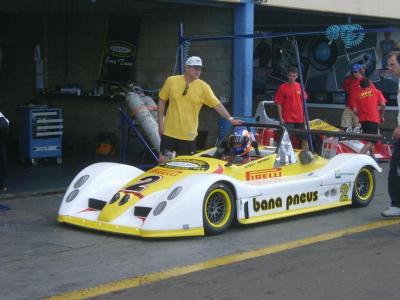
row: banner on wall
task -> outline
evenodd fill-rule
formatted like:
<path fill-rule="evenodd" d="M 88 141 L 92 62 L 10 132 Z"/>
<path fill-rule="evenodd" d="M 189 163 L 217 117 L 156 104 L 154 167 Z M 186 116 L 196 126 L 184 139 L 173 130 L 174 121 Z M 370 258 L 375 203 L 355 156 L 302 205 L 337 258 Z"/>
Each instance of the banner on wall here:
<path fill-rule="evenodd" d="M 109 16 L 107 36 L 103 50 L 102 60 L 100 65 L 99 78 L 100 82 L 116 84 L 123 84 L 134 80 L 134 76 L 135 60 L 137 52 L 140 26 L 140 19 L 132 16 L 124 15 L 116 15 L 114 14 Z"/>

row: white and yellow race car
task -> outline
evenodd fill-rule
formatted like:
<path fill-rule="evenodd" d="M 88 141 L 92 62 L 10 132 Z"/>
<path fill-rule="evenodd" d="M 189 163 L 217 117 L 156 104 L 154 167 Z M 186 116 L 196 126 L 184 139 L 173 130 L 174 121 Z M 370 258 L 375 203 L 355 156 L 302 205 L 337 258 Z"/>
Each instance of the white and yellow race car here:
<path fill-rule="evenodd" d="M 225 232 L 233 222 L 244 224 L 256 223 L 348 205 L 359 207 L 367 206 L 373 198 L 375 187 L 374 171 L 381 172 L 381 169 L 371 157 L 359 154 L 339 154 L 329 160 L 306 151 L 293 150 L 286 128 L 278 125 L 244 124 L 240 126 L 254 133 L 261 128 L 272 128 L 279 135 L 279 140 L 275 147 L 265 146 L 258 146 L 254 139 L 246 160 L 237 162 L 224 156 L 229 149 L 231 133 L 239 128 L 233 127 L 218 146 L 191 156 L 178 156 L 145 172 L 133 166 L 115 163 L 96 163 L 82 170 L 73 180 L 64 195 L 58 215 L 59 222 L 102 231 L 145 237 L 168 237 L 213 235 Z"/>

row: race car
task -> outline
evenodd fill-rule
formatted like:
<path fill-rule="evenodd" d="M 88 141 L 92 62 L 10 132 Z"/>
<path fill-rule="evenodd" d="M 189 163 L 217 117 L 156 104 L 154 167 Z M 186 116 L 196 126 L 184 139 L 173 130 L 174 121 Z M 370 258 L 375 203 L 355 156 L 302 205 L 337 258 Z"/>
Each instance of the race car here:
<path fill-rule="evenodd" d="M 361 149 L 366 145 L 366 141 L 357 139 L 340 139 L 329 137 L 322 137 L 322 142 L 331 144 L 328 147 L 331 153 L 327 154 L 332 156 L 341 153 L 360 153 Z M 390 145 L 382 142 L 381 140 L 377 140 L 374 146 L 374 155 L 375 159 L 379 159 L 381 161 L 389 161 L 392 156 Z M 310 128 L 317 130 L 324 130 L 336 132 L 340 132 L 340 129 L 331 125 L 324 121 L 319 119 L 315 119 L 310 122 Z M 349 133 L 353 132 L 356 133 L 360 133 L 360 128 L 348 128 L 346 132 Z M 325 149 L 324 145 L 320 146 Z"/>
<path fill-rule="evenodd" d="M 331 137 L 328 132 L 326 136 L 320 135 L 319 141 L 315 143 L 318 148 L 319 152 L 323 157 L 330 158 L 337 154 L 344 153 L 360 153 L 361 149 L 365 146 L 366 140 Z M 382 143 L 381 139 L 375 140 L 374 149 L 374 158 L 380 161 L 389 161 L 392 156 L 390 145 L 387 143 Z M 255 119 L 262 123 L 275 124 L 279 124 L 279 121 L 270 118 L 266 113 L 265 106 L 272 103 L 271 101 L 259 101 L 255 115 Z M 273 131 L 267 129 L 259 130 L 255 137 L 260 145 L 274 145 L 276 137 Z M 332 132 L 345 132 L 340 129 L 320 119 L 314 119 L 309 122 L 310 129 L 315 130 L 320 130 Z M 300 141 L 296 137 L 296 135 L 291 135 L 291 139 L 294 147 L 299 149 L 300 145 Z M 345 133 L 361 133 L 359 127 L 357 128 L 348 128 Z"/>
<path fill-rule="evenodd" d="M 246 123 L 231 128 L 217 146 L 190 156 L 180 156 L 160 164 L 145 172 L 132 166 L 115 163 L 96 163 L 84 169 L 73 179 L 62 200 L 58 215 L 59 222 L 102 231 L 144 237 L 171 237 L 213 235 L 224 233 L 233 223 L 248 224 L 273 220 L 348 205 L 359 207 L 366 206 L 372 201 L 375 189 L 375 171 L 381 172 L 381 169 L 371 157 L 358 154 L 339 154 L 329 160 L 307 151 L 294 150 L 290 141 L 289 135 L 285 128 L 279 125 Z M 260 129 L 271 128 L 281 137 L 275 146 L 260 146 L 252 136 Z M 246 133 L 245 143 L 242 142 L 243 154 L 238 151 L 241 140 L 238 131 Z"/>

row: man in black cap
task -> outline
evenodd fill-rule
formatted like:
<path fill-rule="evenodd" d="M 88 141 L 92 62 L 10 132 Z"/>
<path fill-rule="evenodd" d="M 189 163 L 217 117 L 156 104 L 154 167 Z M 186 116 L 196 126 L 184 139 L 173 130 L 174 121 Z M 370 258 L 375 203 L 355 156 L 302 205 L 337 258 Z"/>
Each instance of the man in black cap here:
<path fill-rule="evenodd" d="M 357 63 L 352 65 L 351 70 L 351 75 L 345 79 L 343 85 L 343 89 L 346 94 L 346 105 L 341 118 L 341 126 L 343 129 L 352 128 L 359 126 L 359 122 L 358 118 L 353 111 L 355 102 L 356 102 L 355 96 L 360 89 L 360 81 L 364 78 L 363 70 L 363 66 Z"/>

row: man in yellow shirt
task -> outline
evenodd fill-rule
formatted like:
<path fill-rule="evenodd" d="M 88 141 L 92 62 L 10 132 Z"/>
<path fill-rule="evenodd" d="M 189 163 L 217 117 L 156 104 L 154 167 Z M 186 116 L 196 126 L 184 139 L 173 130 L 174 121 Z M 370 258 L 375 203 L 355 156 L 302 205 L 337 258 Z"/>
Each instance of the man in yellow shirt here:
<path fill-rule="evenodd" d="M 158 114 L 158 118 L 159 132 L 161 137 L 160 154 L 160 162 L 165 162 L 168 158 L 168 153 L 174 151 L 179 155 L 189 155 L 195 152 L 195 139 L 198 133 L 198 118 L 200 110 L 203 104 L 215 109 L 220 116 L 228 120 L 233 125 L 241 125 L 242 121 L 234 118 L 230 114 L 214 94 L 210 86 L 204 81 L 199 78 L 204 67 L 201 58 L 196 56 L 187 58 L 184 75 L 169 76 L 165 82 L 159 93 Z M 168 109 L 164 118 L 167 100 L 169 103 Z"/>

